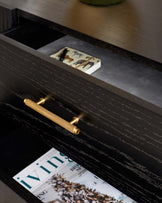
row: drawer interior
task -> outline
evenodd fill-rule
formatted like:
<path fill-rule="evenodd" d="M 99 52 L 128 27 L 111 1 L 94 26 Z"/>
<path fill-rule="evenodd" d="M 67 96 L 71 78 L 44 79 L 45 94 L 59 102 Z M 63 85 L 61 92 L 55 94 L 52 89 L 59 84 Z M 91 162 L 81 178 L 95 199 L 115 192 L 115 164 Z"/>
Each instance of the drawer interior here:
<path fill-rule="evenodd" d="M 40 132 L 37 130 L 36 126 L 35 126 L 28 121 L 31 121 L 32 123 L 32 119 L 19 109 L 14 108 L 12 105 L 5 103 L 7 104 L 2 104 L 0 105 L 1 113 L 1 132 L 2 132 L 0 136 L 0 152 L 2 156 L 1 159 L 1 170 L 5 171 L 10 177 L 14 177 L 13 176 L 38 158 L 50 148 L 43 142 L 43 141 L 39 135 Z"/>
<path fill-rule="evenodd" d="M 11 29 L 3 33 L 4 35 L 9 37 L 30 47 L 34 49 L 37 49 L 43 46 L 64 36 L 62 33 L 49 28 L 48 27 L 38 23 L 22 18 L 19 18 L 19 24 Z"/>
<path fill-rule="evenodd" d="M 141 98 L 158 106 L 162 108 L 162 82 L 161 77 L 162 79 L 162 74 L 160 71 L 150 68 L 150 67 L 120 55 L 109 50 L 94 45 L 90 43 L 76 38 L 68 35 L 66 35 L 38 49 L 38 51 L 44 54 L 49 56 L 54 53 L 66 46 L 75 49 L 77 49 L 83 52 L 101 59 L 101 68 L 94 72 L 92 76 L 105 82 L 121 89 L 129 93 Z"/>

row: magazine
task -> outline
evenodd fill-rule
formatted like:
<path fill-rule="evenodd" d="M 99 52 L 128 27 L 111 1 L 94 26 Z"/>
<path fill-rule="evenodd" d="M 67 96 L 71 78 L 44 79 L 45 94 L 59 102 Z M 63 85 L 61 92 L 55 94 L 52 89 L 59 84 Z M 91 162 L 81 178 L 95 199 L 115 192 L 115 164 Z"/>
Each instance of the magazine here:
<path fill-rule="evenodd" d="M 43 202 L 46 203 L 83 203 L 120 203 L 136 203 L 133 200 L 98 177 L 63 154 L 56 149 L 52 148 L 52 149 L 24 169 L 13 177 L 19 183 L 33 194 Z"/>
<path fill-rule="evenodd" d="M 51 57 L 61 61 L 66 64 L 74 68 L 82 71 L 88 74 L 91 74 L 97 70 L 101 67 L 101 60 L 95 57 L 88 54 L 82 52 L 78 50 L 69 47 L 65 47 L 63 48 L 57 52 L 49 56 Z"/>

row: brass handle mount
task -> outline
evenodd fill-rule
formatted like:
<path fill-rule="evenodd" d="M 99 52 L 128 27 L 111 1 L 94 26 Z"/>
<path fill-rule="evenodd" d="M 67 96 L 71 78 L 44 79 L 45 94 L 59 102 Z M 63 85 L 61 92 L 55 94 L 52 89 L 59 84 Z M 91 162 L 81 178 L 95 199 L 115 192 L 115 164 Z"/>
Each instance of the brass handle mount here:
<path fill-rule="evenodd" d="M 77 135 L 80 133 L 79 127 L 78 129 L 74 124 L 77 124 L 82 116 L 83 115 L 77 116 L 79 117 L 74 117 L 72 121 L 70 122 L 69 122 L 65 120 L 59 116 L 51 112 L 45 108 L 40 105 L 40 104 L 44 104 L 45 102 L 48 98 L 49 97 L 44 97 L 46 98 L 42 98 L 37 102 L 35 102 L 29 99 L 24 99 L 24 101 L 25 105 L 26 105 L 37 112 L 44 116 L 50 120 L 64 128 L 70 132 Z"/>

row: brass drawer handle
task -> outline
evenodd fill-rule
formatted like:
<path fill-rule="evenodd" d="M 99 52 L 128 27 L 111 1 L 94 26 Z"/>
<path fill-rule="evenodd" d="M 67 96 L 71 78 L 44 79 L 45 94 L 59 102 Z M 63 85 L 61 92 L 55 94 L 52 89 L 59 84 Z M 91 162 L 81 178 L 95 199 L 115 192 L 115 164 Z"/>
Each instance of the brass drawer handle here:
<path fill-rule="evenodd" d="M 44 104 L 48 97 L 44 98 L 41 98 L 39 102 L 37 102 L 37 103 L 29 99 L 24 99 L 24 101 L 25 105 L 26 105 L 37 112 L 44 116 L 50 120 L 61 126 L 72 133 L 78 135 L 80 131 L 79 128 L 78 128 L 74 125 L 72 124 L 77 124 L 82 116 L 83 115 L 77 116 L 79 117 L 74 117 L 72 121 L 70 122 L 67 121 L 57 115 L 53 113 L 41 106 L 40 105 L 40 104 Z"/>

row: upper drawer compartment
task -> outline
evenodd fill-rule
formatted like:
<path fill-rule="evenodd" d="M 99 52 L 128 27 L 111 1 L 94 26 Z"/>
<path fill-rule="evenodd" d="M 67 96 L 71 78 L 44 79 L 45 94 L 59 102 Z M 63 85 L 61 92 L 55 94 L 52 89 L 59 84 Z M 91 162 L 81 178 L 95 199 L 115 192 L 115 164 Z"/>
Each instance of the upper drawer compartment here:
<path fill-rule="evenodd" d="M 30 47 L 34 49 L 38 49 L 43 46 L 58 39 L 63 36 L 64 36 L 63 34 L 57 31 L 55 31 L 47 27 L 40 24 L 23 18 L 19 18 L 19 25 L 16 26 L 8 30 L 3 33 L 4 35 Z"/>

